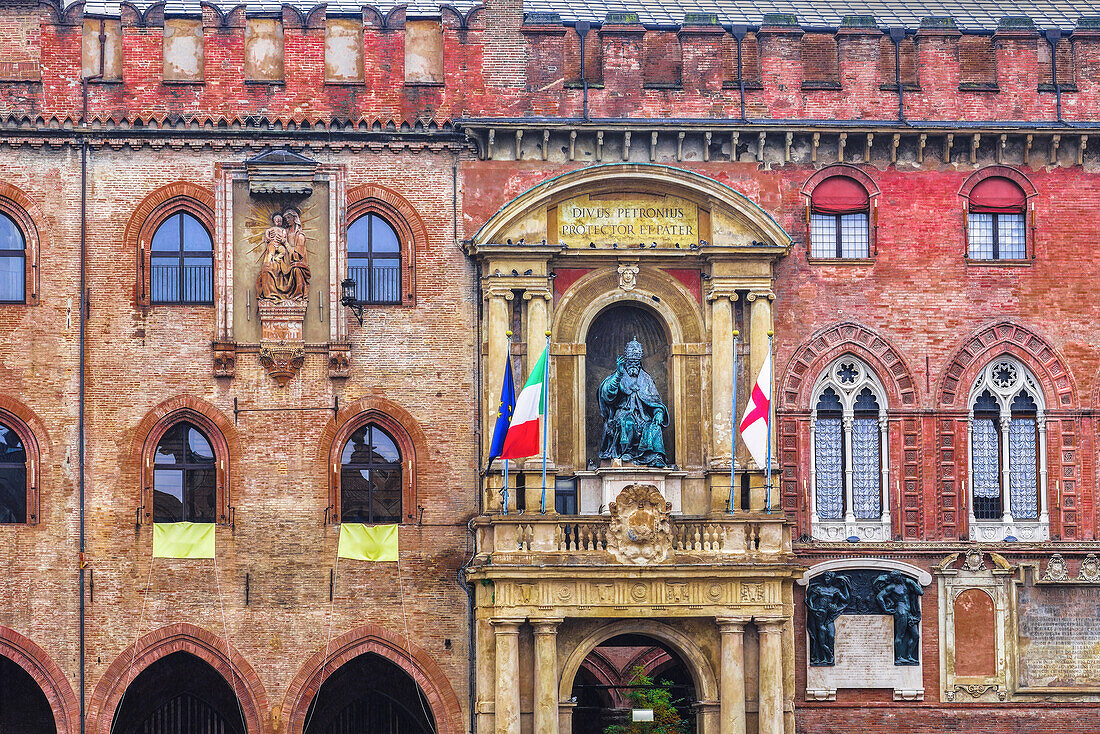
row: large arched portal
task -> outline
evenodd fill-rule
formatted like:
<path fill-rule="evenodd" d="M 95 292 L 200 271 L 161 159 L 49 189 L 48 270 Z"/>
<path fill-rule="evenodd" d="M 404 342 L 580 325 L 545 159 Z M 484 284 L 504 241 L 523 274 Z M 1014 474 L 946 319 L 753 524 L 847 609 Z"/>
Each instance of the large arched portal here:
<path fill-rule="evenodd" d="M 213 734 L 247 734 L 244 718 L 237 696 L 229 684 L 210 664 L 187 652 L 174 652 L 152 663 L 136 677 L 124 693 L 111 728 L 112 734 L 180 734 L 184 732 L 209 732 Z"/>
<path fill-rule="evenodd" d="M 16 663 L 0 655 L 0 732 L 7 734 L 54 734 L 57 730 L 52 709 L 48 700 L 36 681 Z"/>
<path fill-rule="evenodd" d="M 367 652 L 354 658 L 341 666 L 325 680 L 311 704 L 306 717 L 305 734 L 358 734 L 363 731 L 372 734 L 434 734 L 436 730 L 435 720 L 425 695 L 413 678 L 399 666 L 379 655 Z"/>
<path fill-rule="evenodd" d="M 622 634 L 608 639 L 590 652 L 581 664 L 573 683 L 572 695 L 577 704 L 573 714 L 573 734 L 604 734 L 610 727 L 628 727 L 632 724 L 635 711 L 651 711 L 656 725 L 661 731 L 688 734 L 696 730 L 694 706 L 698 699 L 693 679 L 685 663 L 676 651 L 656 638 L 638 634 Z"/>

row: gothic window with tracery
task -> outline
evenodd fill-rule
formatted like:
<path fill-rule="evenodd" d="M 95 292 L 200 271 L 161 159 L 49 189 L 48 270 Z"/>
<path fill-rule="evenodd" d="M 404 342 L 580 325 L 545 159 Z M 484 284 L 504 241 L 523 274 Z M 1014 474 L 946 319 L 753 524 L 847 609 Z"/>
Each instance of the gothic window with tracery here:
<path fill-rule="evenodd" d="M 993 361 L 982 371 L 971 393 L 969 419 L 972 501 L 972 515 L 976 521 L 993 521 L 1040 520 L 1045 510 L 1041 503 L 1042 487 L 1045 482 L 1045 467 L 1042 458 L 1045 447 L 1045 422 L 1042 393 L 1034 376 L 1015 358 L 1004 356 Z"/>
<path fill-rule="evenodd" d="M 874 373 L 860 359 L 846 355 L 833 363 L 821 376 L 815 389 L 811 422 L 814 447 L 812 467 L 814 522 L 889 522 L 889 512 L 884 490 L 886 483 L 886 405 L 884 392 Z"/>

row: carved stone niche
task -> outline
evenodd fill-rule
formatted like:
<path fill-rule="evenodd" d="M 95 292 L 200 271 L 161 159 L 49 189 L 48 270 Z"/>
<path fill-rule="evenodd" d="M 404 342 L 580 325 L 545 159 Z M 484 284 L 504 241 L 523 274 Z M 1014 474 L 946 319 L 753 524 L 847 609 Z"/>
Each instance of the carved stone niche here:
<path fill-rule="evenodd" d="M 997 553 L 986 554 L 975 547 L 960 558 L 959 552 L 948 556 L 937 568 L 939 604 L 941 694 L 944 701 L 969 702 L 1005 701 L 1009 694 L 1008 664 L 1011 642 L 1008 636 L 1012 579 L 1016 569 Z"/>
<path fill-rule="evenodd" d="M 318 167 L 317 162 L 287 150 L 268 150 L 247 161 L 245 165 L 248 177 L 248 196 L 270 216 L 270 221 L 252 225 L 253 252 L 258 256 L 259 268 L 254 281 L 260 326 L 260 362 L 279 385 L 283 386 L 298 373 L 305 359 L 304 325 L 313 289 L 326 287 L 323 278 L 312 284 L 318 263 L 311 263 L 308 243 L 310 231 L 303 223 L 303 204 L 313 193 L 313 179 Z"/>
<path fill-rule="evenodd" d="M 640 484 L 631 484 L 622 489 L 615 501 L 610 503 L 610 520 L 608 532 L 608 550 L 618 562 L 639 565 L 657 563 L 667 559 L 672 550 L 671 527 L 669 517 L 671 506 L 654 485 Z"/>

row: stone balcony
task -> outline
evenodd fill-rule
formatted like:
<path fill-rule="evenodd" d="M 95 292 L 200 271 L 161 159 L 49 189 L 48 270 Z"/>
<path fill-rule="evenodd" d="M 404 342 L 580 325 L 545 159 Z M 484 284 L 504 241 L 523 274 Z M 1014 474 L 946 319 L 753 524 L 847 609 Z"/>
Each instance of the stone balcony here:
<path fill-rule="evenodd" d="M 534 564 L 597 565 L 638 562 L 622 558 L 623 552 L 617 534 L 615 518 L 604 515 L 581 516 L 513 514 L 482 516 L 474 521 L 479 555 L 490 556 L 492 565 L 530 565 Z M 669 515 L 664 558 L 647 560 L 677 564 L 781 563 L 788 561 L 792 551 L 791 528 L 780 514 L 746 513 L 725 515 L 691 516 Z"/>

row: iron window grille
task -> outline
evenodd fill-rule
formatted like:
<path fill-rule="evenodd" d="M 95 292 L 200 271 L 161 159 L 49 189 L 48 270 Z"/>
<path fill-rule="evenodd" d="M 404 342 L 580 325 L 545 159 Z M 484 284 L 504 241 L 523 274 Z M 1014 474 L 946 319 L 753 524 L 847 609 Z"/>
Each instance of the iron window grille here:
<path fill-rule="evenodd" d="M 213 246 L 210 234 L 197 218 L 185 212 L 178 212 L 162 222 L 154 234 L 150 251 L 151 264 L 150 273 L 151 302 L 155 304 L 209 305 L 213 303 Z"/>

